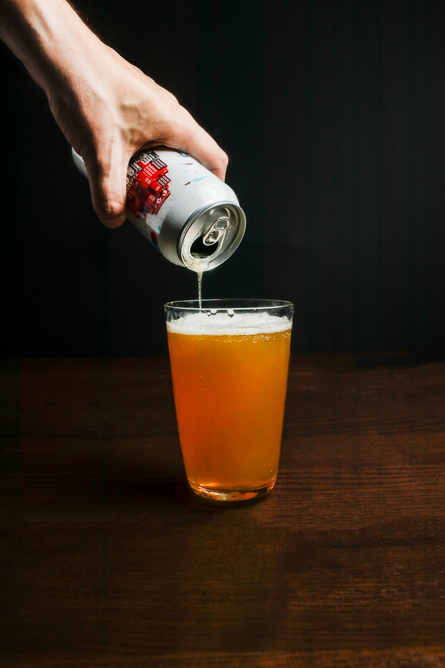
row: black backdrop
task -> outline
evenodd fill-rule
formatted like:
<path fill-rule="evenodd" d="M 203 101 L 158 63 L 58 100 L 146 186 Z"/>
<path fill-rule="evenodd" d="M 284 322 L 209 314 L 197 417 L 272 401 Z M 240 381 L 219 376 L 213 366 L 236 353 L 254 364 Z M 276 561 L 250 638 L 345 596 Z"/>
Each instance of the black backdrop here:
<path fill-rule="evenodd" d="M 443 350 L 445 337 L 444 182 L 445 148 L 445 3 L 441 0 L 304 0 L 296 1 L 173 0 L 157 3 L 140 0 L 75 0 L 76 8 L 102 39 L 176 95 L 230 155 L 228 178 L 247 214 L 248 229 L 241 247 L 229 261 L 204 277 L 204 297 L 267 297 L 293 300 L 295 306 L 294 351 Z M 73 166 L 68 145 L 51 117 L 44 94 L 35 86 L 20 63 L 1 44 L 1 298 L 3 356 L 149 355 L 166 353 L 162 304 L 172 299 L 196 297 L 196 276 L 165 261 L 129 223 L 114 232 L 99 225 L 91 209 L 87 183 Z"/>

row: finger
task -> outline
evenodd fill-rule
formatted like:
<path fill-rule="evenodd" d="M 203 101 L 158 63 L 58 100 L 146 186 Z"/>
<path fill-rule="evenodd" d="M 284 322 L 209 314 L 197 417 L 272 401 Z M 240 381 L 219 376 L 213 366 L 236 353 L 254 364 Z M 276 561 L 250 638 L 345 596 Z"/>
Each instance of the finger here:
<path fill-rule="evenodd" d="M 109 228 L 117 228 L 125 222 L 126 184 L 126 172 L 128 160 L 119 148 L 108 147 L 106 151 L 102 150 L 96 158 L 90 160 L 84 159 L 90 184 L 93 207 L 101 222 Z"/>
<path fill-rule="evenodd" d="M 193 124 L 186 127 L 167 138 L 166 145 L 181 150 L 196 159 L 219 178 L 224 182 L 228 163 L 228 157 L 211 136 L 193 120 Z"/>

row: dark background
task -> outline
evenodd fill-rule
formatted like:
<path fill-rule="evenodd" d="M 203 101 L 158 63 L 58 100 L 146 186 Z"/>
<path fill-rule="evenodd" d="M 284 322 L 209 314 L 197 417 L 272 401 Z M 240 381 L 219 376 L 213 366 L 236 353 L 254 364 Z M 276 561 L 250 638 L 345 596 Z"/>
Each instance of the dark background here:
<path fill-rule="evenodd" d="M 445 274 L 444 176 L 445 154 L 445 3 L 441 1 L 240 1 L 181 0 L 156 3 L 143 0 L 75 0 L 77 10 L 102 39 L 176 95 L 230 155 L 228 179 L 247 214 L 247 234 L 240 248 L 225 264 L 204 276 L 204 297 L 277 297 L 295 302 L 294 351 L 443 351 L 445 338 L 444 298 Z M 151 355 L 167 352 L 162 304 L 173 299 L 196 297 L 196 275 L 165 261 L 129 223 L 114 232 L 100 226 L 91 208 L 87 183 L 72 165 L 69 146 L 50 115 L 45 96 L 6 47 L 0 43 L 1 89 L 1 272 L 2 356 Z"/>

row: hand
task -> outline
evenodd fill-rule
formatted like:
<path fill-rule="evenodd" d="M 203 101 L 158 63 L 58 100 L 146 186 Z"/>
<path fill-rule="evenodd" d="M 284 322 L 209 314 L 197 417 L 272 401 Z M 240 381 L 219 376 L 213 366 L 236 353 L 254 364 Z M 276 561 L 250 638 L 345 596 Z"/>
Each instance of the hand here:
<path fill-rule="evenodd" d="M 143 147 L 164 145 L 176 148 L 195 157 L 211 171 L 224 181 L 228 158 L 212 138 L 196 123 L 192 117 L 178 102 L 175 97 L 126 61 L 114 51 L 99 42 L 95 53 L 93 77 L 86 82 L 75 82 L 64 90 L 56 89 L 49 92 L 49 104 L 56 121 L 73 147 L 84 159 L 89 178 L 94 209 L 103 223 L 112 228 L 120 225 L 125 221 L 126 179 L 127 165 L 132 155 Z"/>
<path fill-rule="evenodd" d="M 0 0 L 0 22 L 3 18 L 0 35 L 23 61 L 33 77 L 46 92 L 51 110 L 59 126 L 74 149 L 83 157 L 88 174 L 94 209 L 102 222 L 109 227 L 117 227 L 125 221 L 126 169 L 131 156 L 143 147 L 163 145 L 178 149 L 193 156 L 224 181 L 228 158 L 209 135 L 178 102 L 176 98 L 98 39 L 64 0 Z"/>

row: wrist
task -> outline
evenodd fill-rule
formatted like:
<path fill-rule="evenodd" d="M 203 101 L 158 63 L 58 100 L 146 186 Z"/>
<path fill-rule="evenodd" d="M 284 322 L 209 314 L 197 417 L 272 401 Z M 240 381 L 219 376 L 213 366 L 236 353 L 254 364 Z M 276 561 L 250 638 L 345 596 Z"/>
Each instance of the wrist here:
<path fill-rule="evenodd" d="M 65 0 L 0 0 L 0 37 L 23 63 L 39 86 L 43 88 L 49 97 L 62 92 L 67 82 L 72 86 L 77 72 L 81 71 L 84 77 L 88 72 L 87 64 L 89 53 L 105 46 L 83 22 L 77 14 Z M 83 67 L 76 67 L 76 63 L 80 63 Z"/>

